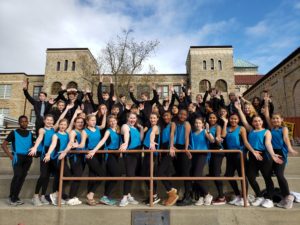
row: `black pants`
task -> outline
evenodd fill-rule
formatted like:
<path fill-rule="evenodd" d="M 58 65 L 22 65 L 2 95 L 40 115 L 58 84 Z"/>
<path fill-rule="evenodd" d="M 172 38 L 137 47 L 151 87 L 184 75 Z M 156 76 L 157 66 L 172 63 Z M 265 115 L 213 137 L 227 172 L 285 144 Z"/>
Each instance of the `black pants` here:
<path fill-rule="evenodd" d="M 247 169 L 247 177 L 250 184 L 256 195 L 256 197 L 263 197 L 263 195 L 258 184 L 256 180 L 256 175 L 259 170 L 261 172 L 265 182 L 267 192 L 265 197 L 268 199 L 272 199 L 274 189 L 274 185 L 271 177 L 272 173 L 272 166 L 273 162 L 272 159 L 268 159 L 266 155 L 263 156 L 263 160 L 261 161 L 256 160 L 255 156 L 250 152 L 249 153 L 249 159 Z"/>
<path fill-rule="evenodd" d="M 236 153 L 227 153 L 226 158 L 226 169 L 225 176 L 228 177 L 234 177 L 236 170 L 238 174 L 238 176 L 242 177 L 240 158 L 240 154 Z M 233 180 L 229 181 L 229 182 L 236 196 L 240 196 L 241 194 L 241 193 L 238 187 L 237 181 Z M 244 165 L 246 165 L 246 154 L 244 154 Z M 248 183 L 246 179 L 246 190 L 248 190 Z M 245 167 L 245 171 L 246 173 L 246 169 Z"/>
<path fill-rule="evenodd" d="M 290 195 L 290 192 L 287 180 L 286 179 L 284 176 L 284 172 L 286 164 L 286 163 L 281 164 L 273 163 L 273 170 L 277 178 L 280 189 L 283 197 Z M 281 155 L 283 158 L 283 155 L 282 150 L 274 149 L 274 152 L 277 154 Z"/>
<path fill-rule="evenodd" d="M 170 153 L 162 153 L 161 156 L 160 162 L 159 162 L 157 175 L 160 177 L 170 177 L 173 175 L 172 172 L 174 170 L 173 165 L 172 157 L 168 154 Z M 171 190 L 173 186 L 172 187 L 172 182 L 169 180 L 163 180 L 161 181 L 165 188 L 167 192 Z"/>
<path fill-rule="evenodd" d="M 61 160 L 55 159 L 50 161 L 49 163 L 53 163 L 55 167 L 55 172 L 53 186 L 53 192 L 57 192 L 59 189 L 59 183 L 61 167 Z M 70 177 L 72 176 L 71 171 L 68 164 L 67 160 L 65 160 L 64 167 L 64 171 L 63 176 Z M 64 191 L 64 187 L 63 185 L 63 189 L 62 193 L 66 193 Z M 69 182 L 64 181 L 64 185 L 65 184 Z"/>
<path fill-rule="evenodd" d="M 17 162 L 13 165 L 13 169 L 14 175 L 11 182 L 10 193 L 10 195 L 11 201 L 15 202 L 16 201 L 19 199 L 19 194 L 21 190 L 26 177 L 32 163 L 32 157 L 26 155 L 22 155 L 18 154 L 17 156 L 18 158 Z"/>
<path fill-rule="evenodd" d="M 35 130 L 36 134 L 35 132 L 36 137 L 38 137 L 39 131 L 39 129 L 44 127 L 44 123 L 43 118 L 38 115 L 36 118 L 35 125 Z"/>
<path fill-rule="evenodd" d="M 86 159 L 86 162 L 89 168 L 89 177 L 104 177 L 105 175 L 104 163 L 103 154 L 95 154 L 93 158 L 91 159 Z M 88 184 L 88 193 L 93 192 L 91 193 L 95 193 L 97 188 L 102 182 L 103 181 L 89 181 Z"/>
<path fill-rule="evenodd" d="M 142 176 L 150 176 L 150 153 L 146 153 L 143 159 L 142 170 Z M 156 176 L 157 176 L 158 166 L 158 157 L 156 156 L 155 155 L 153 159 L 154 167 L 154 171 L 153 175 Z M 154 181 L 153 184 L 153 190 L 154 194 L 157 194 L 157 181 Z M 146 181 L 146 184 L 148 188 L 149 191 L 150 189 L 150 182 L 148 181 Z"/>
<path fill-rule="evenodd" d="M 121 171 L 119 154 L 116 154 L 110 153 L 108 156 L 106 164 L 106 175 L 109 177 L 117 177 L 121 176 Z M 117 181 L 106 181 L 105 186 L 104 196 L 110 196 L 113 189 L 117 183 Z"/>
<path fill-rule="evenodd" d="M 138 169 L 141 162 L 141 154 L 139 153 L 131 153 L 129 154 L 124 154 L 124 159 L 126 175 L 128 177 L 133 177 L 137 175 L 137 167 Z M 124 181 L 123 194 L 123 195 L 127 195 L 131 192 L 132 182 L 133 181 Z M 129 149 L 128 151 L 130 151 Z"/>
<path fill-rule="evenodd" d="M 39 194 L 41 188 L 42 190 L 41 194 L 44 195 L 46 194 L 47 188 L 48 186 L 51 173 L 55 174 L 56 172 L 56 167 L 55 165 L 56 161 L 51 160 L 48 162 L 44 162 L 42 158 L 40 160 L 40 175 L 37 182 L 35 190 L 35 194 Z"/>
<path fill-rule="evenodd" d="M 177 153 L 177 154 L 174 160 L 174 165 L 177 176 L 184 177 L 189 177 L 190 175 L 191 165 L 192 165 L 191 161 L 188 157 L 186 153 Z M 185 188 L 185 192 L 184 196 L 187 197 L 191 196 L 192 192 L 192 181 L 185 180 L 184 183 Z M 175 148 L 179 150 L 182 150 L 186 147 L 183 145 L 175 145 Z"/>
<path fill-rule="evenodd" d="M 73 156 L 69 158 L 70 167 L 72 176 L 75 177 L 81 177 L 83 173 L 85 165 L 85 155 L 82 155 L 76 154 L 76 157 Z M 79 189 L 80 183 L 80 181 L 72 181 L 71 183 L 69 195 L 70 198 L 76 197 Z"/>
<path fill-rule="evenodd" d="M 192 162 L 191 175 L 195 177 L 202 177 L 203 175 L 203 170 L 207 161 L 207 154 L 205 153 L 195 153 L 197 154 L 193 154 Z M 194 182 L 196 185 L 197 191 L 199 191 L 200 196 L 204 196 L 203 197 L 208 194 L 208 193 L 207 189 L 205 185 L 205 181 L 201 180 L 198 180 Z"/>
<path fill-rule="evenodd" d="M 209 174 L 214 177 L 220 177 L 221 175 L 221 169 L 222 163 L 224 156 L 224 154 L 222 153 L 211 153 L 211 156 L 209 164 Z M 217 180 L 213 182 L 215 183 L 218 193 L 218 198 L 222 198 L 224 197 L 223 186 L 223 181 Z M 220 150 L 215 150 L 218 151 L 222 151 Z"/>

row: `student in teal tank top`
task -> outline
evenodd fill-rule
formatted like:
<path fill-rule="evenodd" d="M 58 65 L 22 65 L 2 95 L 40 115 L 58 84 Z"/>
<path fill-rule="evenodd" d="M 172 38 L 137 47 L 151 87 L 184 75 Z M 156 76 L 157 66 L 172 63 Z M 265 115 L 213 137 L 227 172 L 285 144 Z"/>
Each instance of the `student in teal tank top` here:
<path fill-rule="evenodd" d="M 251 204 L 254 206 L 262 206 L 266 208 L 271 208 L 275 205 L 272 200 L 274 188 L 274 185 L 272 179 L 272 167 L 273 163 L 283 164 L 283 160 L 281 159 L 280 155 L 274 153 L 273 147 L 271 142 L 272 136 L 270 131 L 263 128 L 263 121 L 261 117 L 257 115 L 253 117 L 252 124 L 253 128 L 249 125 L 245 116 L 241 108 L 241 104 L 236 101 L 235 106 L 237 109 L 243 123 L 245 127 L 249 133 L 248 138 L 250 144 L 255 151 L 251 152 L 253 154 L 249 154 L 248 166 L 246 171 L 248 180 L 251 186 L 254 191 L 256 196 L 256 200 Z M 264 198 L 260 188 L 256 180 L 256 176 L 258 171 L 262 173 L 265 183 L 267 191 L 265 198 Z"/>
<path fill-rule="evenodd" d="M 121 131 L 122 138 L 123 144 L 121 145 L 119 150 L 125 153 L 126 151 L 135 150 L 135 149 L 140 150 L 142 146 L 142 141 L 144 136 L 144 132 L 143 128 L 137 121 L 137 114 L 130 112 L 127 118 L 127 123 L 122 126 Z M 136 171 L 137 167 L 141 160 L 141 153 L 131 153 L 129 154 L 124 154 L 124 160 L 126 171 L 126 176 L 131 177 L 136 176 Z M 129 204 L 138 204 L 138 203 L 131 194 L 132 181 L 125 181 L 123 191 L 123 197 L 119 205 L 121 207 L 127 206 Z"/>
<path fill-rule="evenodd" d="M 155 150 L 159 149 L 160 135 L 160 129 L 158 125 L 159 117 L 160 116 L 156 113 L 151 112 L 149 120 L 151 128 L 150 126 L 146 132 L 146 134 L 143 143 L 144 150 Z M 149 153 L 145 153 L 143 158 L 142 171 L 142 176 L 149 176 L 150 174 L 150 155 Z M 157 194 L 157 181 L 154 181 L 153 194 L 153 204 L 157 204 L 160 200 L 160 199 Z M 153 157 L 154 161 L 153 160 L 154 170 L 154 176 L 157 176 L 158 162 L 158 153 L 154 153 Z M 148 191 L 150 191 L 150 185 L 149 181 L 145 181 L 148 188 Z M 149 199 L 149 197 L 143 202 L 148 205 L 150 204 Z"/>
<path fill-rule="evenodd" d="M 265 103 L 265 116 L 270 129 L 271 129 L 272 139 L 272 145 L 275 153 L 281 156 L 285 163 L 281 164 L 273 163 L 273 170 L 277 178 L 278 182 L 283 198 L 276 206 L 279 207 L 289 209 L 293 207 L 294 196 L 290 195 L 289 185 L 284 175 L 285 165 L 286 167 L 287 161 L 288 153 L 295 155 L 299 153 L 294 150 L 291 144 L 288 134 L 288 128 L 283 126 L 283 117 L 278 113 L 274 113 L 270 119 L 269 112 L 269 104 L 270 100 L 269 96 L 264 97 Z"/>
<path fill-rule="evenodd" d="M 103 137 L 101 140 L 93 150 L 91 150 L 87 156 L 87 158 L 93 158 L 96 152 L 104 146 L 105 146 L 105 150 L 117 150 L 120 148 L 121 140 L 120 130 L 118 126 L 118 122 L 116 116 L 110 115 L 107 120 L 108 124 L 108 128 L 105 132 Z M 120 157 L 120 153 L 109 153 L 107 157 L 106 164 L 106 175 L 109 177 L 117 177 L 121 176 Z M 118 181 L 106 181 L 105 184 L 104 195 L 99 199 L 100 203 L 107 205 L 114 205 L 118 202 L 112 198 L 111 194 Z"/>
<path fill-rule="evenodd" d="M 7 137 L 2 144 L 2 147 L 4 151 L 12 161 L 13 173 L 13 177 L 11 182 L 9 200 L 8 198 L 8 203 L 13 206 L 17 206 L 25 203 L 19 198 L 19 194 L 26 177 L 31 165 L 32 161 L 32 157 L 28 155 L 29 150 L 33 145 L 33 135 L 31 131 L 27 130 L 28 124 L 28 118 L 24 115 L 19 117 L 18 122 L 20 126 L 18 129 L 11 131 Z M 12 143 L 12 153 L 8 148 L 8 143 Z"/>
<path fill-rule="evenodd" d="M 89 151 L 94 149 L 101 140 L 101 130 L 105 128 L 106 124 L 106 116 L 107 112 L 104 110 L 103 114 L 101 126 L 96 125 L 97 119 L 96 121 L 96 116 L 92 114 L 88 115 L 86 120 L 87 122 L 87 126 L 82 132 L 81 138 L 81 142 L 78 146 L 78 148 L 83 148 Z M 98 154 L 90 159 L 86 154 L 86 162 L 89 168 L 89 176 L 94 177 L 98 176 L 101 177 L 105 176 L 104 163 L 104 154 Z M 100 181 L 89 181 L 88 184 L 87 204 L 91 206 L 96 206 L 97 202 L 94 199 L 94 195 L 98 186 L 103 182 Z"/>

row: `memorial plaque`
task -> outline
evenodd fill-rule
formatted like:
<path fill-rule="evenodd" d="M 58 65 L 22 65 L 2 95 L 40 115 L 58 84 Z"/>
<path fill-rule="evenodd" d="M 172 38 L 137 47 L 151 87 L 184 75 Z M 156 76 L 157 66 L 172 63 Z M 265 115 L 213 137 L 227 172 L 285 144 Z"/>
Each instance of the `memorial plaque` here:
<path fill-rule="evenodd" d="M 170 211 L 168 210 L 132 210 L 132 225 L 170 225 Z"/>

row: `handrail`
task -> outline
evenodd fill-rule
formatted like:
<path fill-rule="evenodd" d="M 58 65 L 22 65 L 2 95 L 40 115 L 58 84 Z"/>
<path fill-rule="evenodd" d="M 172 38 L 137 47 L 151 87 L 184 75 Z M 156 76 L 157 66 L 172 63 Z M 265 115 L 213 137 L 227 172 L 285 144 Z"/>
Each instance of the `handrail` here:
<path fill-rule="evenodd" d="M 164 153 L 169 153 L 169 150 L 128 150 L 124 151 L 114 150 L 99 150 L 95 153 L 100 154 L 105 154 L 107 153 L 112 154 L 116 154 L 120 153 L 124 154 L 131 153 L 150 153 L 150 173 L 149 177 L 63 177 L 64 172 L 64 168 L 65 158 L 62 159 L 61 162 L 59 185 L 58 196 L 58 206 L 61 206 L 62 193 L 63 181 L 87 181 L 91 180 L 95 181 L 124 180 L 122 181 L 129 180 L 146 180 L 150 181 L 150 188 L 149 193 L 150 207 L 153 207 L 153 182 L 157 180 L 228 180 L 226 181 L 232 180 L 241 181 L 243 200 L 244 198 L 244 207 L 247 207 L 246 188 L 246 182 L 244 166 L 244 161 L 243 152 L 239 150 L 188 150 L 191 154 L 206 153 L 240 153 L 240 161 L 242 177 L 232 177 L 154 177 L 153 155 L 155 152 Z M 68 153 L 77 154 L 86 154 L 90 151 L 86 150 L 73 150 Z M 186 150 L 175 150 L 175 153 L 186 153 Z"/>

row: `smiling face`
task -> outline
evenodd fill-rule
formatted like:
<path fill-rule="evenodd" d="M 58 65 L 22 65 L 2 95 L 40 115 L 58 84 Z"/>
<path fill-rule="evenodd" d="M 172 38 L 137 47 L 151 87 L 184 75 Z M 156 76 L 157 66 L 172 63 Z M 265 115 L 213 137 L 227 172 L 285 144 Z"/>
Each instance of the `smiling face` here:
<path fill-rule="evenodd" d="M 237 126 L 239 122 L 239 118 L 238 115 L 234 114 L 232 115 L 231 115 L 229 120 L 231 127 L 236 127 Z"/>
<path fill-rule="evenodd" d="M 150 117 L 150 122 L 151 126 L 157 125 L 158 121 L 158 117 L 157 114 L 151 114 Z"/>
<path fill-rule="evenodd" d="M 110 128 L 115 129 L 117 126 L 117 121 L 115 117 L 111 116 L 108 120 L 108 124 Z"/>
<path fill-rule="evenodd" d="M 163 119 L 166 124 L 168 124 L 172 121 L 171 120 L 172 117 L 170 112 L 165 112 L 163 115 Z"/>
<path fill-rule="evenodd" d="M 253 127 L 257 130 L 262 129 L 263 125 L 263 119 L 262 121 L 261 117 L 257 116 L 256 115 L 253 119 L 252 123 Z"/>
<path fill-rule="evenodd" d="M 187 119 L 188 114 L 186 110 L 180 110 L 179 114 L 178 115 L 179 121 L 181 122 L 185 122 Z"/>
<path fill-rule="evenodd" d="M 213 126 L 217 123 L 217 116 L 216 115 L 212 113 L 213 114 L 210 114 L 209 119 L 209 123 L 212 127 Z"/>
<path fill-rule="evenodd" d="M 199 118 L 198 117 L 195 121 L 195 126 L 196 130 L 202 130 L 204 126 L 203 120 Z"/>
<path fill-rule="evenodd" d="M 87 118 L 87 125 L 90 127 L 95 127 L 96 125 L 96 116 L 92 115 L 89 115 Z"/>
<path fill-rule="evenodd" d="M 51 116 L 46 116 L 44 120 L 45 127 L 49 127 L 47 128 L 53 127 L 54 121 L 53 117 Z"/>
<path fill-rule="evenodd" d="M 178 114 L 178 110 L 179 111 L 177 106 L 173 106 L 172 109 L 172 113 L 173 115 L 177 115 Z"/>
<path fill-rule="evenodd" d="M 128 118 L 128 124 L 132 126 L 134 126 L 135 125 L 137 121 L 137 117 L 136 114 L 132 113 L 131 113 Z"/>
<path fill-rule="evenodd" d="M 278 127 L 282 126 L 283 120 L 282 116 L 279 114 L 273 114 L 271 120 L 272 126 L 274 127 Z"/>
<path fill-rule="evenodd" d="M 61 132 L 65 132 L 68 126 L 68 122 L 65 120 L 61 120 L 59 123 L 59 131 Z"/>
<path fill-rule="evenodd" d="M 82 130 L 84 127 L 84 119 L 80 117 L 77 117 L 74 122 L 75 129 L 80 130 Z"/>

